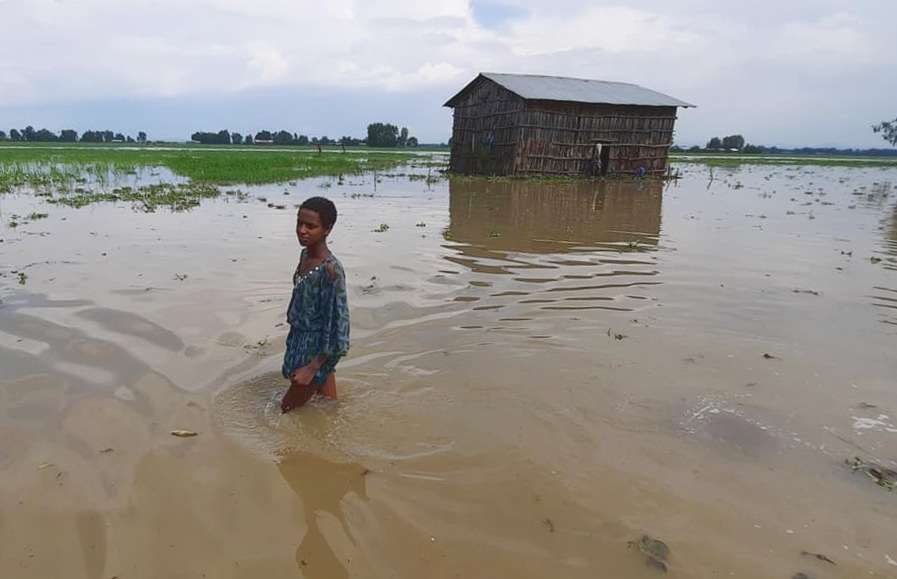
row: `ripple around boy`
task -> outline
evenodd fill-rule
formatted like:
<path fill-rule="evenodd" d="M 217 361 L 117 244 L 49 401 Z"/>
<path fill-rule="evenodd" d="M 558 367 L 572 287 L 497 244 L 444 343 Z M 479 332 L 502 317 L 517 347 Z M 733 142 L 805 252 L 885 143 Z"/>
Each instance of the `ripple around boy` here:
<path fill-rule="evenodd" d="M 292 296 L 287 311 L 287 321 L 290 327 L 282 369 L 283 376 L 290 380 L 290 386 L 281 403 L 281 411 L 285 413 L 306 403 L 316 391 L 331 399 L 337 398 L 334 370 L 340 359 L 347 354 L 349 347 L 349 316 L 345 274 L 341 263 L 329 250 L 326 241 L 336 221 L 338 211 L 331 200 L 321 197 L 312 197 L 303 202 L 298 211 L 296 227 L 297 238 L 303 248 L 298 265 L 293 276 Z"/>

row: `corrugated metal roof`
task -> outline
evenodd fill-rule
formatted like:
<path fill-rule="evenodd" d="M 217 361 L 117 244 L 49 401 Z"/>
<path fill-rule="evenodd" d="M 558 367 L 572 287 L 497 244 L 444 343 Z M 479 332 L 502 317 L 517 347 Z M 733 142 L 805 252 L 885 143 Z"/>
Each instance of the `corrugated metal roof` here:
<path fill-rule="evenodd" d="M 691 107 L 696 106 L 667 95 L 629 83 L 561 77 L 519 74 L 481 73 L 477 78 L 446 103 L 445 106 L 454 106 L 453 101 L 474 84 L 481 76 L 495 82 L 510 91 L 527 100 L 545 100 L 596 104 Z"/>

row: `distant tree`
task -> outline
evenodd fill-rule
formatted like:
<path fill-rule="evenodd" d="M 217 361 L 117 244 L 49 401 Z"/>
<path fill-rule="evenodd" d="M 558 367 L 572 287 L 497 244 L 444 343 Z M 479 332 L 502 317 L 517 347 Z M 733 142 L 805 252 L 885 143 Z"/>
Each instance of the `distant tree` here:
<path fill-rule="evenodd" d="M 688 150 L 688 152 L 699 152 L 702 150 L 700 146 L 698 145 L 692 145 Z"/>
<path fill-rule="evenodd" d="M 405 147 L 407 144 L 409 133 L 407 127 L 401 127 L 397 141 L 397 146 L 401 147 Z"/>
<path fill-rule="evenodd" d="M 132 144 L 136 142 L 134 138 L 132 136 L 128 135 L 126 139 L 126 142 L 130 144 Z"/>
<path fill-rule="evenodd" d="M 137 142 L 142 144 L 147 142 L 147 134 L 143 131 L 139 131 L 138 133 Z"/>
<path fill-rule="evenodd" d="M 740 151 L 744 147 L 745 141 L 743 136 L 739 135 L 730 135 L 723 138 L 721 144 L 722 148 L 726 150 L 735 150 Z"/>
<path fill-rule="evenodd" d="M 273 136 L 271 132 L 267 130 L 263 130 L 256 133 L 255 138 L 255 142 L 262 141 L 273 141 Z"/>
<path fill-rule="evenodd" d="M 706 146 L 706 150 L 718 150 L 722 147 L 722 143 L 719 137 L 712 137 Z"/>
<path fill-rule="evenodd" d="M 297 139 L 296 140 L 296 144 L 300 146 L 308 146 L 310 142 L 309 137 L 305 135 L 298 135 Z"/>
<path fill-rule="evenodd" d="M 243 136 L 239 133 L 234 131 L 231 135 L 231 139 L 233 144 L 237 145 L 241 145 L 243 142 Z"/>
<path fill-rule="evenodd" d="M 9 136 L 10 140 L 15 141 L 21 141 L 22 139 L 21 133 L 18 130 L 14 128 L 10 130 Z"/>
<path fill-rule="evenodd" d="M 65 129 L 61 131 L 59 140 L 65 142 L 76 142 L 78 139 L 78 135 L 76 131 L 71 129 Z"/>
<path fill-rule="evenodd" d="M 244 144 L 248 145 L 252 145 L 253 143 L 253 139 L 252 135 L 246 135 L 244 139 Z"/>
<path fill-rule="evenodd" d="M 216 144 L 231 144 L 231 136 L 228 130 L 222 128 L 217 134 Z"/>
<path fill-rule="evenodd" d="M 883 139 L 893 146 L 897 146 L 897 117 L 893 121 L 885 121 L 873 126 L 872 128 L 874 133 L 881 134 Z"/>
<path fill-rule="evenodd" d="M 412 136 L 407 139 L 406 145 L 409 147 L 417 147 L 419 143 L 417 138 L 413 136 Z"/>
<path fill-rule="evenodd" d="M 45 128 L 43 128 L 38 131 L 32 134 L 31 140 L 38 142 L 53 142 L 58 140 L 58 136 L 53 132 Z"/>
<path fill-rule="evenodd" d="M 22 135 L 22 139 L 26 141 L 33 141 L 35 133 L 34 128 L 29 125 L 23 130 Z"/>
<path fill-rule="evenodd" d="M 764 146 L 760 145 L 746 144 L 741 151 L 747 154 L 761 154 L 766 152 L 766 148 Z"/>
<path fill-rule="evenodd" d="M 113 137 L 113 140 L 119 142 L 123 142 L 126 140 L 124 135 L 121 133 L 115 133 Z"/>
<path fill-rule="evenodd" d="M 4 141 L 8 138 L 6 133 L 2 130 L 0 130 L 0 141 Z"/>
<path fill-rule="evenodd" d="M 396 147 L 399 134 L 399 130 L 397 126 L 390 124 L 377 122 L 368 125 L 367 136 L 367 145 L 370 147 Z"/>
<path fill-rule="evenodd" d="M 319 143 L 320 144 L 324 146 L 334 144 L 334 143 L 330 138 L 325 135 L 320 138 Z"/>
<path fill-rule="evenodd" d="M 273 135 L 273 139 L 272 139 L 275 145 L 291 145 L 294 141 L 293 134 L 285 130 L 282 130 Z"/>

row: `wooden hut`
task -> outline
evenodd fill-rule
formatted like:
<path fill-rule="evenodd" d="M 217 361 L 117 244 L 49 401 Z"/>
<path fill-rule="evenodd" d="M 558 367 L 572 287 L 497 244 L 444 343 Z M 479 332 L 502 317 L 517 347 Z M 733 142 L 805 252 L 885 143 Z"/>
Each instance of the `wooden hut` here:
<path fill-rule="evenodd" d="M 453 108 L 453 124 L 450 171 L 463 174 L 504 175 L 578 175 L 595 176 L 608 174 L 663 173 L 666 169 L 678 107 L 695 106 L 664 94 L 628 83 L 533 75 L 481 73 L 443 106 Z"/>

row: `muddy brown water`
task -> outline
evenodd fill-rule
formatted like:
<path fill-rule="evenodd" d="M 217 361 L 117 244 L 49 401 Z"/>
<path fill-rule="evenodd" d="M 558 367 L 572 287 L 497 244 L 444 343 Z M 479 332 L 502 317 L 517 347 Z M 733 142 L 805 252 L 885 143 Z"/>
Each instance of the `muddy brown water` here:
<path fill-rule="evenodd" d="M 682 179 L 667 183 L 647 180 L 553 183 L 459 179 L 428 184 L 401 173 L 248 188 L 246 203 L 226 196 L 185 213 L 141 213 L 126 205 L 95 205 L 76 210 L 52 206 L 21 190 L 0 199 L 0 577 L 661 577 L 629 543 L 647 533 L 668 543 L 670 577 L 897 577 L 897 496 L 844 464 L 855 456 L 893 467 L 897 456 L 897 210 L 893 168 L 749 167 L 724 170 L 682 165 Z M 339 404 L 318 401 L 285 417 L 278 413 L 284 312 L 298 247 L 293 236 L 294 204 L 315 193 L 334 198 L 341 214 L 330 244 L 349 272 L 353 348 L 338 370 Z M 194 438 L 174 438 L 172 429 L 196 430 Z"/>

